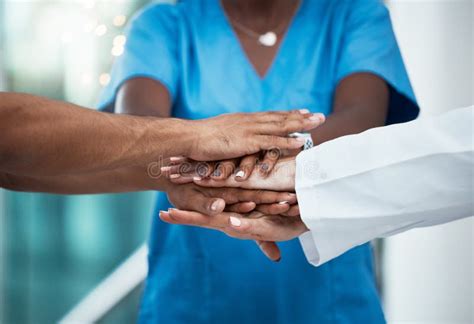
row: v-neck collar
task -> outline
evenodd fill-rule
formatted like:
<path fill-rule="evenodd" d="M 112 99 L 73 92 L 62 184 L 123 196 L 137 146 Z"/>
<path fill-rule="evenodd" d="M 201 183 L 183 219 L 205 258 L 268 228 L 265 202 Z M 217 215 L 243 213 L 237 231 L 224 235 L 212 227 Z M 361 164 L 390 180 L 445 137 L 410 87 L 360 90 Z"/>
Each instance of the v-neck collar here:
<path fill-rule="evenodd" d="M 261 77 L 255 66 L 250 59 L 241 42 L 226 13 L 221 1 L 217 0 L 217 5 L 220 17 L 223 21 L 227 32 L 231 35 L 232 41 L 238 49 L 238 53 L 246 69 L 260 82 L 264 82 L 271 77 L 271 76 L 277 68 L 278 64 L 281 60 L 281 56 L 285 54 L 286 51 L 291 38 L 294 32 L 294 27 L 299 19 L 306 1 L 305 0 L 301 0 L 296 11 L 291 19 L 289 24 L 281 40 L 269 66 Z"/>

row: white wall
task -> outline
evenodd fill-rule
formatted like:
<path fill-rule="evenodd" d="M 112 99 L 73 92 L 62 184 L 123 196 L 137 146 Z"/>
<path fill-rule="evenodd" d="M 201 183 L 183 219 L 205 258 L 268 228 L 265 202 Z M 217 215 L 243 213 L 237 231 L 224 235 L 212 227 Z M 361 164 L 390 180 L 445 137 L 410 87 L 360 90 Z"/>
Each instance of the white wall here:
<path fill-rule="evenodd" d="M 433 228 L 416 230 L 386 240 L 386 251 L 384 259 L 384 297 L 387 320 L 392 323 L 474 323 L 473 278 L 474 240 L 474 219 L 472 218 Z M 473 104 L 473 2 L 469 0 L 424 1 L 420 0 L 388 0 L 396 34 L 406 62 L 415 91 L 424 114 L 435 113 Z"/>

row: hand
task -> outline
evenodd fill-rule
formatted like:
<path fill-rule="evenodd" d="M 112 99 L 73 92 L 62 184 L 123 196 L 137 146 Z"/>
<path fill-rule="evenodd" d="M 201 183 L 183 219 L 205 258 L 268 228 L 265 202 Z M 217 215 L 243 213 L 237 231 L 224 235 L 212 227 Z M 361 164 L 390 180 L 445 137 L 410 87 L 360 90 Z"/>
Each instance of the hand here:
<path fill-rule="evenodd" d="M 213 177 L 209 177 L 214 167 L 214 163 L 190 161 L 183 158 L 176 158 L 172 165 L 166 166 L 161 168 L 162 174 L 166 177 L 173 183 L 180 184 L 193 182 L 204 187 L 227 187 L 251 189 L 261 189 L 281 191 L 294 192 L 296 168 L 295 156 L 284 158 L 278 162 L 269 176 L 263 175 L 258 172 L 252 172 L 251 176 L 244 181 L 238 179 L 237 174 L 228 178 L 220 179 Z"/>
<path fill-rule="evenodd" d="M 192 178 L 193 181 L 200 186 L 207 187 L 212 187 L 216 188 L 221 187 L 226 187 L 250 189 L 257 189 L 272 190 L 290 192 L 295 192 L 295 182 L 296 166 L 295 157 L 290 157 L 279 160 L 268 177 L 259 173 L 254 171 L 248 179 L 244 181 L 237 181 L 236 176 L 223 180 L 216 180 L 212 178 L 203 178 L 199 176 L 192 175 L 194 176 L 186 175 L 182 177 L 186 179 Z M 173 178 L 172 181 L 180 181 L 181 176 Z M 180 168 L 172 168 L 169 172 L 170 173 Z"/>
<path fill-rule="evenodd" d="M 296 195 L 291 193 L 256 190 L 247 190 L 236 188 L 205 188 L 192 183 L 181 185 L 169 185 L 166 189 L 170 202 L 178 208 L 199 212 L 208 215 L 215 215 L 225 211 L 243 213 L 247 213 L 255 209 L 270 213 L 283 213 L 294 214 L 296 211 L 294 205 L 296 202 Z"/>
<path fill-rule="evenodd" d="M 191 225 L 218 230 L 223 232 L 232 237 L 240 239 L 251 239 L 256 241 L 263 253 L 272 260 L 279 261 L 282 255 L 274 241 L 284 241 L 292 239 L 309 230 L 298 216 L 294 217 L 276 216 L 265 215 L 260 212 L 255 211 L 244 215 L 238 213 L 226 212 L 218 213 L 211 216 L 197 212 L 187 211 L 175 209 L 171 209 L 166 212 L 164 211 L 160 212 L 160 218 L 164 221 L 173 224 Z"/>
<path fill-rule="evenodd" d="M 264 150 L 278 149 L 283 150 L 290 150 L 299 148 L 304 145 L 304 139 L 287 137 L 290 133 L 308 131 L 315 128 L 324 122 L 324 115 L 307 113 L 307 110 L 285 112 L 268 112 L 249 114 L 242 113 L 223 115 L 205 120 L 193 121 L 188 121 L 192 133 L 188 136 L 193 139 L 189 144 L 187 151 L 187 157 L 199 161 L 215 161 L 240 157 L 254 154 Z"/>

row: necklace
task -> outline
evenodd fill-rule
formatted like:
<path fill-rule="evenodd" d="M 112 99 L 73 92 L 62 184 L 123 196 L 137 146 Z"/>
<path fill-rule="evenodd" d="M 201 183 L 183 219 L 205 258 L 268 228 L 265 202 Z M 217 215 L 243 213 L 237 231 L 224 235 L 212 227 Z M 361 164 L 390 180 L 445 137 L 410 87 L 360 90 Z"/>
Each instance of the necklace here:
<path fill-rule="evenodd" d="M 279 25 L 272 29 L 264 33 L 259 33 L 253 30 L 236 20 L 231 18 L 230 15 L 226 14 L 231 24 L 252 38 L 256 38 L 259 44 L 263 46 L 270 47 L 274 46 L 278 40 L 279 29 L 280 25 Z M 292 15 L 294 16 L 300 5 L 301 1 L 298 1 L 298 5 L 296 6 Z"/>

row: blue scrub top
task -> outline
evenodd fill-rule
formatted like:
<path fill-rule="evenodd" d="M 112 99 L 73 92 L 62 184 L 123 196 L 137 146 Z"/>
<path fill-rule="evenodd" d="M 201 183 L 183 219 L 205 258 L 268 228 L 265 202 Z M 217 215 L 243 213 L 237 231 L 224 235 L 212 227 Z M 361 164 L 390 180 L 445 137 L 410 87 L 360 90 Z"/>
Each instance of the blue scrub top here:
<path fill-rule="evenodd" d="M 210 117 L 224 113 L 307 108 L 314 112 L 331 113 L 332 100 L 336 86 L 344 77 L 357 72 L 370 72 L 386 80 L 391 90 L 388 123 L 407 121 L 417 116 L 418 108 L 392 29 L 388 11 L 379 0 L 307 0 L 303 1 L 267 74 L 261 79 L 247 58 L 218 1 L 214 0 L 181 1 L 178 5 L 157 4 L 146 7 L 134 18 L 129 27 L 125 53 L 114 64 L 111 84 L 106 88 L 101 101 L 102 108 L 112 103 L 121 84 L 134 77 L 148 77 L 164 84 L 172 95 L 173 116 L 194 119 Z M 308 263 L 297 239 L 281 244 L 283 259 L 277 264 L 266 259 L 253 242 L 233 239 L 220 232 L 199 228 L 164 224 L 157 216 L 159 210 L 166 210 L 170 205 L 164 193 L 158 193 L 150 240 L 149 271 L 140 313 L 140 322 L 148 323 L 382 323 L 384 319 L 374 279 L 372 253 L 369 245 L 360 246 L 316 269 Z"/>

